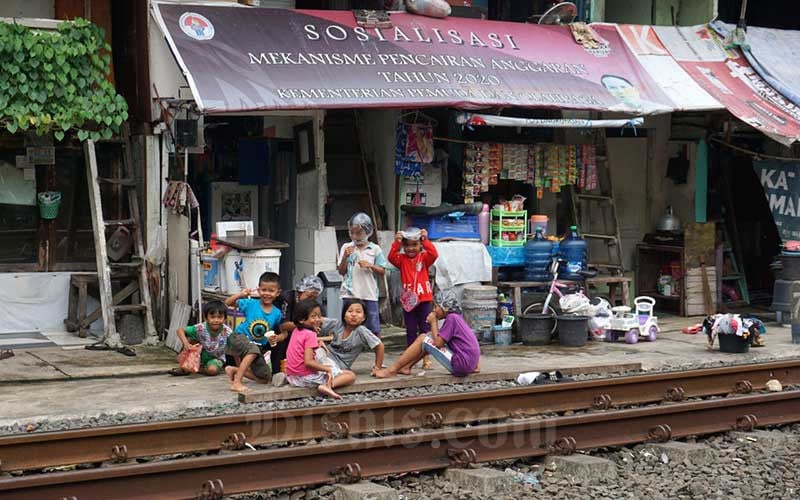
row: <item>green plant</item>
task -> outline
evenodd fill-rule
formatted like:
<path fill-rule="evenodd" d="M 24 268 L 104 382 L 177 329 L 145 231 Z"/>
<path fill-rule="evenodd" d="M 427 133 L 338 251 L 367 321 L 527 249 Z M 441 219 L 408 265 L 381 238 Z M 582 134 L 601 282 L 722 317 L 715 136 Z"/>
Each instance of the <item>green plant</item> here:
<path fill-rule="evenodd" d="M 111 47 L 104 42 L 103 29 L 83 19 L 59 23 L 57 30 L 35 30 L 18 24 L 0 23 L 0 125 L 12 133 L 22 130 L 34 129 L 38 134 L 52 133 L 60 142 L 67 131 L 73 130 L 80 140 L 110 138 L 128 117 L 127 104 L 122 96 L 117 94 L 114 87 L 106 78 L 109 72 Z"/>

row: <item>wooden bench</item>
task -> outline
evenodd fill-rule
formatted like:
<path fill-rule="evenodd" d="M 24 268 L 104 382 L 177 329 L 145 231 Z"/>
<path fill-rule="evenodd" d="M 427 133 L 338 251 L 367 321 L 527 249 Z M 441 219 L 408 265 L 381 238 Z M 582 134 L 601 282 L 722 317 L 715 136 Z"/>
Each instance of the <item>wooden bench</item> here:
<path fill-rule="evenodd" d="M 613 307 L 618 300 L 622 305 L 630 306 L 630 296 L 629 298 L 631 278 L 619 276 L 598 276 L 586 279 L 586 287 L 591 288 L 600 285 L 605 285 L 609 287 L 609 294 L 608 299 Z M 522 305 L 522 289 L 527 288 L 542 288 L 549 289 L 551 282 L 531 281 L 500 281 L 496 283 L 498 288 L 512 289 L 514 314 L 521 315 L 523 310 Z M 570 285 L 576 285 L 580 282 L 563 280 L 559 280 L 559 283 Z"/>

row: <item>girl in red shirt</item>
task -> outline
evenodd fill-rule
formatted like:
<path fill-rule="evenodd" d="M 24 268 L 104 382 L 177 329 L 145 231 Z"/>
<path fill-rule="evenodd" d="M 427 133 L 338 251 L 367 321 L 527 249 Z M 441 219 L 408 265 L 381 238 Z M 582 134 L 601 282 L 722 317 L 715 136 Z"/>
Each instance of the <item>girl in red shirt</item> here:
<path fill-rule="evenodd" d="M 404 291 L 400 298 L 404 313 L 407 337 L 407 346 L 412 345 L 419 334 L 427 334 L 430 330 L 430 326 L 425 319 L 433 311 L 433 292 L 430 282 L 428 270 L 434 263 L 438 257 L 438 253 L 435 247 L 427 237 L 427 231 L 423 229 L 410 228 L 397 233 L 388 256 L 388 261 L 400 270 L 402 284 Z M 423 368 L 430 369 L 431 365 L 427 355 L 423 361 Z M 410 368 L 401 372 L 405 374 L 410 373 Z"/>

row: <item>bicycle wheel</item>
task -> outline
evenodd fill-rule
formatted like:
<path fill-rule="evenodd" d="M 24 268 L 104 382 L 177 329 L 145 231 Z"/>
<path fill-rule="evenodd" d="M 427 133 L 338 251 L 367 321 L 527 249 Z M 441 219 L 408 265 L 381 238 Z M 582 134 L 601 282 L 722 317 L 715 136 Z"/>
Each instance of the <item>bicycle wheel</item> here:
<path fill-rule="evenodd" d="M 552 316 L 554 320 L 552 329 L 550 333 L 551 337 L 555 336 L 557 329 L 557 321 L 558 311 L 551 306 L 548 305 L 547 312 L 543 312 L 544 306 L 544 302 L 540 303 L 535 303 L 531 304 L 524 309 L 523 315 L 534 314 L 546 314 Z"/>

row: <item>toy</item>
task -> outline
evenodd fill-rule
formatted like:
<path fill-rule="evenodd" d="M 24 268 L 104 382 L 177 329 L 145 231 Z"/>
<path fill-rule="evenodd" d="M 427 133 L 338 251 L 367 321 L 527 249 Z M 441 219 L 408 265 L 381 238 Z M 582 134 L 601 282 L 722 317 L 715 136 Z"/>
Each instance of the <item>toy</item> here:
<path fill-rule="evenodd" d="M 635 308 L 635 313 L 631 313 L 631 308 L 627 306 L 619 306 L 611 308 L 613 315 L 610 321 L 610 327 L 608 333 L 608 341 L 616 341 L 619 337 L 624 335 L 625 342 L 629 344 L 635 344 L 642 338 L 652 342 L 656 340 L 659 329 L 657 319 L 653 314 L 654 307 L 656 300 L 650 297 L 643 296 L 635 298 L 634 302 Z"/>

